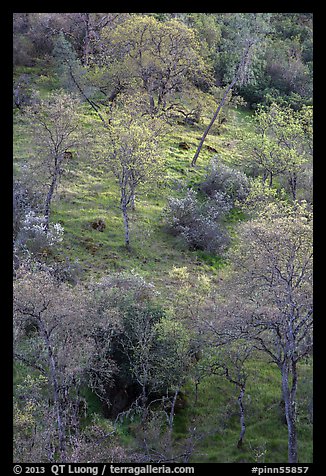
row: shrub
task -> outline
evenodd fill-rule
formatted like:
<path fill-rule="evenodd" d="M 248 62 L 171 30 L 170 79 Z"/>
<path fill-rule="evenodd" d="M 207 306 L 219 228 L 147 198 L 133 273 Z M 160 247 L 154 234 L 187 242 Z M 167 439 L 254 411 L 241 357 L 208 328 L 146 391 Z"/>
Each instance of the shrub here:
<path fill-rule="evenodd" d="M 59 223 L 51 224 L 47 232 L 46 229 L 45 218 L 36 215 L 35 211 L 28 211 L 25 216 L 25 218 L 22 222 L 22 226 L 17 234 L 15 241 L 15 246 L 16 250 L 25 250 L 34 255 L 41 254 L 45 251 L 59 242 L 62 241 L 63 237 L 64 229 Z"/>
<path fill-rule="evenodd" d="M 204 194 L 210 197 L 214 196 L 217 192 L 221 192 L 227 195 L 233 202 L 245 200 L 250 190 L 249 179 L 243 172 L 233 169 L 219 162 L 216 157 L 212 160 L 207 172 L 207 174 L 203 183 L 201 184 L 200 189 Z"/>
<path fill-rule="evenodd" d="M 26 216 L 27 212 L 33 211 L 37 212 L 40 206 L 41 199 L 40 198 L 40 193 L 33 190 L 27 178 L 23 180 L 15 180 L 13 184 L 13 235 L 14 241 L 23 226 Z"/>
<path fill-rule="evenodd" d="M 173 198 L 169 199 L 168 207 L 164 210 L 165 216 L 165 220 L 168 231 L 175 236 L 180 236 L 187 245 L 189 249 L 195 250 L 196 249 L 207 251 L 213 253 L 222 252 L 229 243 L 228 233 L 222 223 L 222 219 L 232 206 L 227 196 L 223 193 L 216 192 L 210 199 L 203 202 L 199 200 L 195 191 L 189 190 L 184 198 L 178 199 Z"/>

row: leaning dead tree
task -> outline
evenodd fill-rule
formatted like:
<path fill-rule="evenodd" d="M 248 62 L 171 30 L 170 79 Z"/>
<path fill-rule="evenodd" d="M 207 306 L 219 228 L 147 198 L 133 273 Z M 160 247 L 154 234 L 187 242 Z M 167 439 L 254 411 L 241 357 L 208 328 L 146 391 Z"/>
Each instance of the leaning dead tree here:
<path fill-rule="evenodd" d="M 225 103 L 229 93 L 237 83 L 242 84 L 248 83 L 252 74 L 252 70 L 251 66 L 254 52 L 258 43 L 260 43 L 269 30 L 267 27 L 269 19 L 268 14 L 258 14 L 246 13 L 235 15 L 233 21 L 235 22 L 234 27 L 237 33 L 231 45 L 224 44 L 226 48 L 235 50 L 237 52 L 242 50 L 240 58 L 229 83 L 225 90 L 223 95 L 211 120 L 204 132 L 201 138 L 195 154 L 190 165 L 195 166 L 206 137 L 211 129 L 214 123 Z"/>
<path fill-rule="evenodd" d="M 239 80 L 246 64 L 248 63 L 250 50 L 253 45 L 249 44 L 244 52 L 238 67 L 235 75 L 225 90 L 221 100 L 210 122 L 204 132 L 201 138 L 195 154 L 191 162 L 191 166 L 196 166 L 196 162 L 201 150 L 207 135 L 212 127 L 221 110 L 224 105 L 229 93 L 235 85 Z"/>

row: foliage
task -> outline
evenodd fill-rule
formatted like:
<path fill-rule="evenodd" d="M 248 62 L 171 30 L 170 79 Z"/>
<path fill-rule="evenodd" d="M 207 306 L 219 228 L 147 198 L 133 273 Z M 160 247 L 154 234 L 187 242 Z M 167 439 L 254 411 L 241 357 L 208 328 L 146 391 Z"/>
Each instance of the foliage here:
<path fill-rule="evenodd" d="M 311 66 L 312 42 L 312 24 L 308 14 L 298 14 L 294 13 L 284 14 L 272 13 L 271 18 L 271 31 L 264 49 L 260 53 L 260 57 L 255 69 L 256 83 L 239 87 L 239 91 L 254 109 L 259 103 L 269 105 L 273 102 L 299 109 L 304 105 L 311 104 L 312 92 L 312 70 Z"/>
<path fill-rule="evenodd" d="M 159 120 L 153 119 L 147 122 L 143 117 L 139 118 L 126 107 L 124 111 L 116 111 L 107 128 L 103 133 L 101 138 L 99 155 L 103 158 L 105 166 L 114 176 L 118 184 L 120 192 L 120 207 L 123 215 L 125 230 L 125 244 L 129 248 L 129 219 L 128 210 L 130 207 L 135 208 L 135 198 L 140 189 L 145 189 L 157 181 L 161 167 L 162 159 L 159 154 L 158 146 L 162 125 Z"/>
<path fill-rule="evenodd" d="M 78 393 L 79 387 L 84 380 L 84 371 L 88 364 L 92 351 L 90 339 L 84 337 L 87 332 L 87 302 L 81 298 L 82 290 L 78 287 L 72 289 L 68 284 L 58 281 L 48 270 L 30 262 L 23 262 L 17 271 L 14 286 L 14 338 L 15 358 L 45 376 L 49 383 L 46 395 L 49 400 L 49 405 L 46 411 L 46 421 L 52 420 L 47 428 L 43 428 L 42 420 L 36 422 L 36 426 L 40 425 L 40 433 L 44 435 L 43 449 L 47 451 L 49 460 L 53 460 L 55 454 L 65 461 L 69 434 L 78 423 L 78 412 L 80 401 Z M 75 312 L 79 316 L 77 321 Z"/>
<path fill-rule="evenodd" d="M 188 81 L 198 85 L 202 82 L 208 81 L 205 65 L 199 53 L 199 45 L 193 31 L 177 20 L 169 20 L 161 23 L 151 16 L 134 15 L 113 30 L 103 29 L 101 41 L 106 47 L 101 49 L 105 56 L 101 61 L 112 68 L 113 65 L 118 67 L 124 83 L 126 76 L 135 82 L 138 87 L 148 95 L 148 111 L 152 114 L 156 114 L 167 107 L 176 93 L 181 92 Z"/>
<path fill-rule="evenodd" d="M 281 107 L 276 104 L 272 104 L 269 108 L 259 107 L 255 114 L 254 119 L 256 134 L 243 137 L 243 143 L 245 151 L 249 154 L 251 166 L 255 169 L 256 173 L 262 174 L 264 182 L 269 177 L 269 185 L 272 186 L 274 177 L 280 177 L 282 184 L 295 200 L 297 197 L 298 186 L 300 178 L 307 164 L 311 161 L 312 153 L 312 107 L 304 107 L 299 111 L 294 111 L 288 107 Z"/>
<path fill-rule="evenodd" d="M 31 211 L 35 211 L 39 208 L 40 200 L 39 193 L 35 193 L 32 188 L 25 176 L 20 179 L 14 181 L 13 186 L 13 235 L 14 241 L 21 228 L 27 213 Z"/>
<path fill-rule="evenodd" d="M 14 174 L 14 458 L 24 462 L 181 462 L 286 462 L 296 462 L 311 461 L 312 241 L 312 14 L 298 13 L 14 13 Z M 198 142 L 201 128 L 206 128 L 207 144 L 195 169 L 188 164 Z M 91 227 L 100 217 L 105 223 L 105 230 Z"/>
<path fill-rule="evenodd" d="M 221 162 L 218 157 L 214 157 L 207 169 L 207 174 L 199 189 L 206 195 L 210 197 L 214 196 L 217 192 L 221 192 L 231 199 L 234 204 L 235 201 L 240 202 L 245 200 L 249 192 L 250 186 L 249 187 L 250 182 L 246 175 L 240 171 L 229 167 Z"/>
<path fill-rule="evenodd" d="M 37 216 L 34 211 L 29 211 L 22 222 L 20 229 L 15 240 L 15 251 L 27 251 L 33 255 L 41 254 L 47 251 L 47 250 L 63 240 L 64 228 L 58 223 L 51 224 L 48 230 L 46 228 L 45 220 L 43 216 Z"/>
<path fill-rule="evenodd" d="M 25 108 L 25 113 L 33 128 L 35 144 L 39 151 L 40 155 L 45 163 L 49 155 L 55 158 L 68 150 L 75 147 L 81 137 L 78 133 L 78 119 L 77 108 L 79 101 L 74 95 L 68 93 L 63 90 L 57 90 L 50 93 L 48 97 L 44 99 L 36 97 L 33 105 Z"/>
<path fill-rule="evenodd" d="M 217 192 L 208 200 L 202 203 L 198 198 L 196 192 L 190 189 L 185 197 L 180 199 L 169 198 L 168 206 L 165 210 L 165 220 L 167 228 L 172 235 L 176 236 L 180 236 L 190 249 L 195 249 L 206 250 L 213 253 L 220 253 L 225 249 L 229 242 L 227 233 L 223 225 L 222 220 L 225 215 L 231 208 L 231 204 L 229 199 L 224 192 Z"/>
<path fill-rule="evenodd" d="M 284 190 L 278 190 L 275 188 L 271 188 L 266 182 L 262 182 L 260 178 L 250 179 L 250 190 L 244 201 L 238 204 L 239 208 L 248 216 L 252 217 L 256 217 L 260 213 L 271 203 L 279 203 L 279 199 L 280 200 L 285 203 L 286 199 L 286 194 Z"/>

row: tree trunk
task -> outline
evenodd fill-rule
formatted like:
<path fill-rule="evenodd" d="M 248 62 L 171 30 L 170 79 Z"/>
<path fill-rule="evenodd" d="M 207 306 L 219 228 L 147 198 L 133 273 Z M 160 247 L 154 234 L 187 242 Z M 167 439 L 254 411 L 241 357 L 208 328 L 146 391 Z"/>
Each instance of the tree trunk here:
<path fill-rule="evenodd" d="M 123 217 L 125 232 L 125 244 L 128 249 L 129 249 L 130 245 L 129 236 L 129 220 L 127 208 L 127 204 L 124 202 L 123 201 L 121 209 L 122 208 Z"/>
<path fill-rule="evenodd" d="M 245 391 L 245 386 L 241 384 L 241 388 L 240 393 L 238 398 L 238 402 L 240 410 L 240 425 L 241 427 L 239 439 L 237 445 L 238 449 L 242 447 L 243 440 L 245 433 L 246 429 L 245 422 L 245 413 L 243 403 L 243 399 Z"/>
<path fill-rule="evenodd" d="M 289 375 L 289 361 L 282 365 L 281 373 L 282 371 L 282 391 L 285 407 L 285 413 L 288 430 L 288 463 L 292 464 L 298 462 L 297 447 L 296 413 L 295 403 L 295 399 L 297 384 L 297 379 L 296 366 L 293 362 L 292 369 L 292 385 L 290 390 Z"/>
<path fill-rule="evenodd" d="M 250 49 L 252 45 L 250 42 L 246 48 L 243 54 L 235 74 L 230 84 L 226 89 L 220 102 L 214 114 L 201 139 L 195 154 L 191 162 L 191 166 L 195 166 L 198 157 L 201 150 L 206 137 L 208 134 L 216 119 L 226 100 L 227 96 L 229 92 L 237 82 L 240 76 L 242 69 L 247 62 Z"/>
<path fill-rule="evenodd" d="M 171 407 L 169 418 L 169 429 L 171 433 L 173 429 L 174 416 L 175 412 L 175 407 L 177 399 L 180 390 L 181 389 L 177 388 L 174 395 L 172 402 Z"/>
<path fill-rule="evenodd" d="M 153 116 L 155 115 L 155 104 L 154 99 L 152 94 L 150 92 L 149 96 L 150 110 L 150 115 Z"/>
<path fill-rule="evenodd" d="M 84 66 L 87 66 L 88 64 L 90 48 L 90 18 L 89 13 L 84 13 L 83 16 L 85 27 L 85 36 L 83 42 L 83 56 L 82 61 Z"/>
<path fill-rule="evenodd" d="M 269 187 L 271 188 L 273 184 L 273 174 L 274 173 L 270 172 L 269 179 Z"/>
<path fill-rule="evenodd" d="M 104 126 L 104 127 L 108 128 L 108 125 L 103 117 L 99 111 L 99 107 L 90 99 L 88 97 L 78 82 L 73 72 L 72 73 L 72 68 L 71 64 L 68 63 L 70 76 L 77 88 L 81 94 L 92 108 L 97 114 L 101 120 Z"/>
<path fill-rule="evenodd" d="M 58 431 L 58 435 L 60 456 L 60 461 L 65 463 L 66 459 L 66 436 L 64 420 L 62 410 L 59 393 L 59 385 L 58 381 L 56 364 L 54 359 L 52 346 L 49 337 L 48 333 L 45 328 L 43 322 L 39 319 L 39 328 L 45 344 L 47 350 L 49 367 L 49 379 L 51 383 L 52 389 L 53 400 L 55 409 Z"/>
<path fill-rule="evenodd" d="M 134 193 L 131 197 L 131 207 L 132 211 L 135 211 L 135 195 Z"/>
<path fill-rule="evenodd" d="M 265 184 L 268 176 L 268 172 L 265 170 L 264 170 L 262 178 L 262 182 L 264 186 Z"/>
<path fill-rule="evenodd" d="M 290 175 L 289 182 L 290 187 L 292 195 L 293 200 L 296 200 L 297 182 L 297 177 L 296 173 L 294 173 Z"/>
<path fill-rule="evenodd" d="M 233 78 L 235 79 L 233 80 L 225 91 L 222 99 L 209 124 L 204 132 L 191 163 L 191 166 L 195 166 L 198 157 L 201 150 L 206 137 L 208 134 L 216 119 L 226 100 L 228 94 L 236 82 L 237 78 Z"/>
<path fill-rule="evenodd" d="M 51 204 L 56 185 L 58 176 L 58 172 L 56 171 L 53 176 L 47 195 L 45 203 L 44 213 L 45 225 L 45 232 L 47 233 L 49 229 L 49 223 Z"/>

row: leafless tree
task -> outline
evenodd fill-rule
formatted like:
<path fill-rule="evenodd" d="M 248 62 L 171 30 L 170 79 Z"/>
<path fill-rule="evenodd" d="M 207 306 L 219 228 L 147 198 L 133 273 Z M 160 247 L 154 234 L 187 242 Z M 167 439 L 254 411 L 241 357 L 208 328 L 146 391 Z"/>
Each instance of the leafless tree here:
<path fill-rule="evenodd" d="M 214 308 L 218 320 L 205 320 L 211 332 L 226 342 L 232 339 L 244 338 L 253 343 L 256 349 L 267 354 L 280 371 L 282 379 L 281 389 L 285 407 L 285 414 L 288 430 L 288 462 L 293 463 L 298 462 L 297 443 L 296 410 L 298 375 L 298 365 L 301 360 L 309 356 L 312 351 L 312 322 L 313 313 L 312 290 L 312 217 L 305 204 L 296 203 L 294 207 L 284 204 L 270 205 L 260 217 L 240 226 L 239 230 L 241 239 L 237 249 L 230 253 L 234 268 L 234 272 L 231 277 L 223 282 L 224 295 L 228 297 L 227 303 L 222 302 Z"/>
<path fill-rule="evenodd" d="M 51 93 L 47 99 L 37 101 L 32 105 L 26 108 L 26 116 L 33 131 L 35 143 L 34 148 L 37 154 L 36 174 L 42 174 L 46 182 L 47 189 L 44 207 L 45 227 L 48 231 L 50 218 L 52 200 L 66 167 L 72 156 L 71 150 L 78 149 L 85 140 L 86 135 L 82 131 L 82 126 L 79 120 L 77 111 L 78 101 L 74 96 L 67 93 L 62 90 Z"/>
<path fill-rule="evenodd" d="M 254 53 L 257 46 L 262 40 L 267 31 L 267 27 L 268 17 L 264 17 L 264 14 L 258 14 L 246 13 L 244 14 L 235 14 L 231 22 L 234 21 L 235 23 L 233 27 L 235 32 L 234 38 L 232 44 L 228 43 L 228 48 L 233 49 L 238 57 L 238 63 L 234 70 L 231 80 L 225 90 L 223 95 L 211 120 L 203 133 L 196 151 L 190 166 L 195 166 L 206 137 L 211 129 L 214 123 L 225 103 L 229 93 L 237 83 L 243 84 L 250 81 L 251 66 Z"/>

